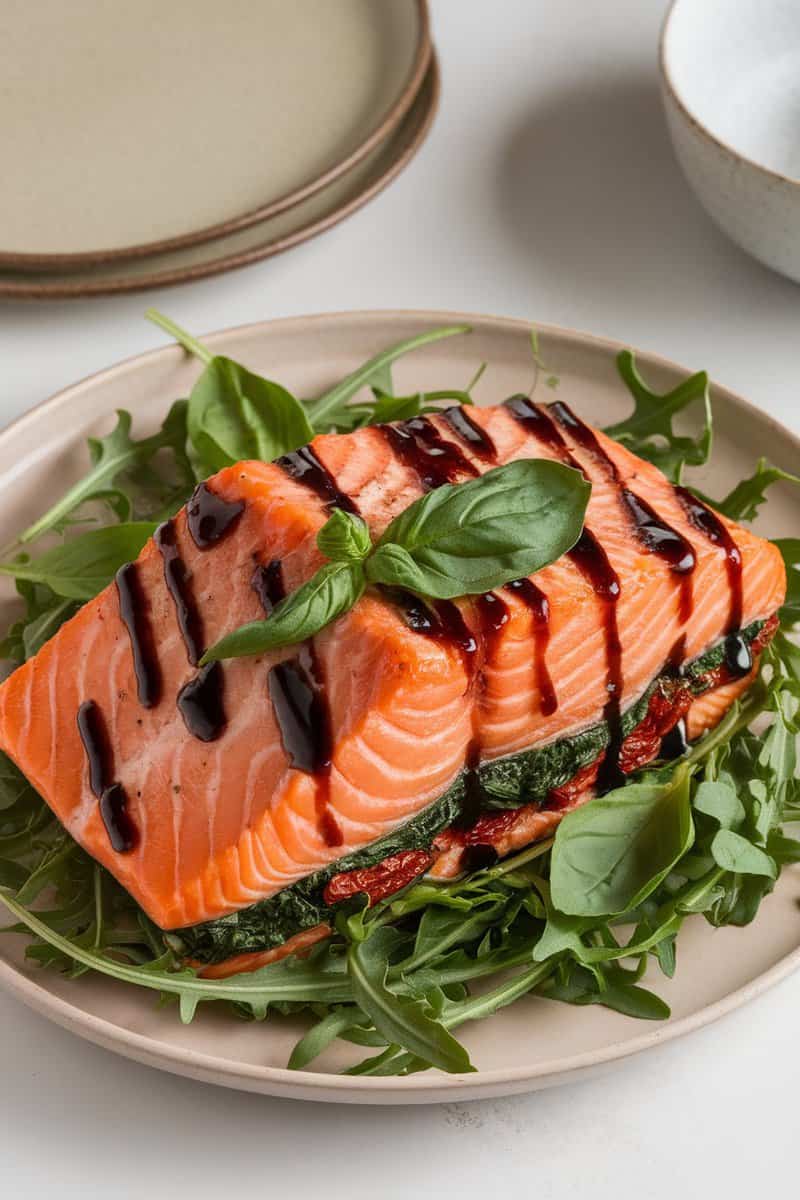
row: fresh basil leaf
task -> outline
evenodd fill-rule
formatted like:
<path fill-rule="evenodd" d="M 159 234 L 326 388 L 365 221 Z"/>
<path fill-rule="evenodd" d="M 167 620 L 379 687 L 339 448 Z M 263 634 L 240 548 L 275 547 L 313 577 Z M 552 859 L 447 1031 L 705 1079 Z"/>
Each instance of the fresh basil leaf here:
<path fill-rule="evenodd" d="M 712 502 L 716 509 L 731 520 L 740 521 L 751 521 L 755 519 L 761 507 L 766 501 L 766 493 L 769 487 L 780 481 L 796 484 L 800 484 L 800 478 L 770 464 L 763 456 L 757 463 L 755 472 L 752 476 L 739 482 L 723 500 Z"/>
<path fill-rule="evenodd" d="M 35 559 L 0 563 L 0 572 L 34 583 L 46 585 L 59 596 L 69 599 L 83 601 L 91 599 L 110 583 L 120 566 L 137 558 L 156 526 L 147 522 L 131 522 L 93 530 L 71 539 Z"/>
<path fill-rule="evenodd" d="M 68 490 L 60 500 L 20 535 L 19 542 L 26 543 L 59 526 L 79 505 L 96 498 L 108 500 L 111 496 L 122 494 L 125 499 L 114 504 L 115 512 L 131 511 L 133 500 L 124 485 L 112 486 L 127 472 L 134 473 L 149 464 L 162 449 L 172 451 L 174 469 L 180 478 L 173 486 L 183 493 L 191 487 L 193 478 L 185 450 L 187 431 L 187 406 L 185 401 L 177 401 L 170 410 L 159 432 L 138 442 L 130 437 L 132 420 L 129 412 L 118 410 L 116 428 L 104 438 L 88 438 L 92 466 L 88 473 Z"/>
<path fill-rule="evenodd" d="M 781 622 L 788 627 L 800 622 L 800 538 L 797 539 L 776 539 L 774 543 L 781 552 L 787 570 L 787 591 L 785 603 L 780 612 Z"/>
<path fill-rule="evenodd" d="M 730 829 L 720 829 L 711 843 L 711 851 L 715 861 L 723 870 L 738 874 L 764 876 L 773 880 L 777 878 L 777 867 L 774 859 L 763 850 L 741 835 Z"/>
<path fill-rule="evenodd" d="M 214 356 L 193 387 L 189 400 L 188 417 L 189 438 L 206 472 L 211 473 L 245 459 L 270 461 L 309 442 L 314 435 L 302 404 L 280 385 L 256 375 L 229 358 Z"/>
<path fill-rule="evenodd" d="M 318 430 L 331 424 L 335 425 L 337 416 L 361 388 L 382 377 L 380 373 L 405 354 L 441 339 L 470 332 L 470 326 L 461 325 L 435 329 L 400 342 L 380 352 L 350 374 L 343 380 L 315 400 L 310 402 L 307 407 L 309 419 Z"/>
<path fill-rule="evenodd" d="M 360 562 L 331 562 L 320 568 L 310 580 L 279 603 L 267 619 L 248 623 L 224 637 L 204 654 L 201 665 L 214 660 L 259 654 L 303 641 L 313 636 L 331 622 L 354 606 L 364 590 L 364 571 Z"/>
<path fill-rule="evenodd" d="M 745 810 L 735 790 L 729 784 L 719 781 L 701 781 L 692 802 L 694 809 L 711 817 L 724 829 L 735 829 L 742 825 L 746 815 Z"/>
<path fill-rule="evenodd" d="M 473 1070 L 466 1050 L 447 1030 L 442 1023 L 430 1015 L 428 1006 L 424 1000 L 399 996 L 386 985 L 387 965 L 386 935 L 395 933 L 389 929 L 379 929 L 368 938 L 351 946 L 348 952 L 348 967 L 356 1002 L 388 1044 L 399 1046 L 429 1064 L 449 1073 L 467 1073 Z"/>
<path fill-rule="evenodd" d="M 591 486 L 579 472 L 549 460 L 520 460 L 492 470 L 481 477 L 459 485 L 444 485 L 417 500 L 390 523 L 365 566 L 369 581 L 403 587 L 433 598 L 448 599 L 487 591 L 514 579 L 529 575 L 563 555 L 575 544 L 581 532 Z"/>
<path fill-rule="evenodd" d="M 658 466 L 672 482 L 680 482 L 684 465 L 698 466 L 708 462 L 712 444 L 712 415 L 707 372 L 697 372 L 668 393 L 659 394 L 650 389 L 639 374 L 633 353 L 624 349 L 617 355 L 617 367 L 634 400 L 634 411 L 631 416 L 604 429 L 607 435 L 625 445 L 635 453 Z M 676 434 L 672 427 L 673 418 L 696 400 L 703 404 L 704 426 L 698 437 L 694 438 Z"/>
<path fill-rule="evenodd" d="M 631 783 L 568 813 L 559 826 L 552 851 L 551 882 L 553 905 L 567 915 L 602 917 L 620 914 L 638 906 L 666 877 L 678 861 L 690 848 L 693 838 L 688 771 L 679 768 L 668 783 Z"/>
<path fill-rule="evenodd" d="M 368 554 L 373 546 L 368 527 L 362 518 L 336 508 L 317 535 L 317 546 L 326 557 L 335 562 L 361 562 Z"/>

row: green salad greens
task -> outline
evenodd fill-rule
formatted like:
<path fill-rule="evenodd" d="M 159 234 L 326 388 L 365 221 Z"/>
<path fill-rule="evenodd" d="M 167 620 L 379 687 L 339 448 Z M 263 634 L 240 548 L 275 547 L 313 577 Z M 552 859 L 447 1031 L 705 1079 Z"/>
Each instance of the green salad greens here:
<path fill-rule="evenodd" d="M 800 652 L 790 634 L 800 622 L 800 539 L 778 540 L 790 580 L 779 631 L 763 655 L 758 680 L 717 726 L 675 763 L 656 762 L 618 789 L 566 815 L 554 836 L 492 866 L 445 883 L 422 880 L 370 907 L 362 894 L 323 914 L 336 932 L 308 953 L 221 980 L 203 979 L 187 962 L 187 950 L 205 948 L 209 962 L 247 945 L 248 921 L 261 946 L 279 935 L 286 906 L 305 928 L 321 915 L 301 913 L 319 891 L 314 877 L 235 916 L 165 937 L 114 879 L 77 846 L 12 762 L 0 755 L 0 897 L 33 962 L 76 977 L 90 970 L 149 989 L 178 1005 L 180 1020 L 191 1021 L 200 1002 L 223 1005 L 239 1018 L 274 1021 L 299 1012 L 309 1023 L 288 1064 L 304 1069 L 338 1038 L 363 1049 L 353 1075 L 407 1074 L 431 1067 L 461 1073 L 474 1069 L 454 1030 L 531 994 L 576 1005 L 599 1004 L 642 1019 L 664 1019 L 670 1009 L 642 980 L 652 962 L 669 978 L 676 971 L 678 931 L 689 917 L 719 926 L 749 924 L 786 865 L 800 862 L 800 843 L 784 831 L 800 817 L 796 740 L 800 725 Z M 466 388 L 396 396 L 390 371 L 394 360 L 439 338 L 468 334 L 464 325 L 435 330 L 386 349 L 318 398 L 298 400 L 285 388 L 208 349 L 158 313 L 148 314 L 204 364 L 190 397 L 173 404 L 158 434 L 136 441 L 129 414 L 120 411 L 113 432 L 90 442 L 87 474 L 1 554 L 0 571 L 13 577 L 25 609 L 0 646 L 10 663 L 23 663 L 139 551 L 159 521 L 175 513 L 206 475 L 243 458 L 271 459 L 300 447 L 318 432 L 351 430 L 373 422 L 407 418 L 446 404 L 466 403 L 483 366 Z M 242 644 L 215 647 L 212 654 L 247 653 L 306 637 L 353 602 L 370 581 L 392 582 L 430 596 L 452 595 L 445 581 L 455 576 L 460 594 L 487 587 L 478 543 L 448 543 L 448 506 L 462 504 L 472 485 L 438 489 L 399 518 L 375 546 L 358 520 L 336 511 L 319 536 L 331 575 L 349 578 L 300 608 L 295 592 L 277 640 L 264 641 L 268 620 Z M 664 396 L 652 391 L 640 376 L 632 353 L 619 354 L 619 372 L 634 401 L 633 413 L 606 432 L 686 485 L 685 469 L 704 465 L 711 453 L 713 425 L 707 376 L 698 373 Z M 577 763 L 592 761 L 608 732 L 600 726 L 563 745 L 487 765 L 484 781 L 492 805 L 516 807 L 545 780 L 569 778 Z M 799 481 L 763 461 L 715 507 L 737 521 L 755 517 L 772 483 Z M 459 781 L 443 798 L 395 833 L 386 854 L 447 825 L 457 806 Z M 530 572 L 531 537 L 507 545 L 509 577 Z M 700 433 L 675 432 L 674 418 L 692 406 L 700 412 Z M 553 527 L 544 562 L 580 530 Z M 501 507 L 509 502 L 507 467 L 499 469 L 500 489 L 483 495 Z M 585 502 L 563 467 L 560 484 L 571 489 L 580 526 Z M 534 333 L 531 344 L 536 375 L 546 372 Z M 48 545 L 34 554 L 30 545 L 47 535 Z M 538 519 L 535 504 L 519 525 Z"/>

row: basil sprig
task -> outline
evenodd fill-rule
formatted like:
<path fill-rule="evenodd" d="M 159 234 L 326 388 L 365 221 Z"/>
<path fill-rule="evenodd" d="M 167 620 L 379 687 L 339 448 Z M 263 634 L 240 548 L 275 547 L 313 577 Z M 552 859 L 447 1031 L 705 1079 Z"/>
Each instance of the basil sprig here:
<path fill-rule="evenodd" d="M 317 536 L 318 547 L 330 560 L 306 583 L 278 604 L 269 619 L 250 622 L 229 634 L 208 650 L 201 662 L 263 653 L 307 639 L 353 607 L 369 583 L 403 588 L 432 599 L 448 599 L 485 592 L 513 580 L 534 573 L 569 550 L 580 536 L 591 486 L 579 472 L 549 460 L 519 460 L 461 485 L 445 485 L 418 499 L 393 520 L 374 546 L 363 519 L 337 509 Z"/>

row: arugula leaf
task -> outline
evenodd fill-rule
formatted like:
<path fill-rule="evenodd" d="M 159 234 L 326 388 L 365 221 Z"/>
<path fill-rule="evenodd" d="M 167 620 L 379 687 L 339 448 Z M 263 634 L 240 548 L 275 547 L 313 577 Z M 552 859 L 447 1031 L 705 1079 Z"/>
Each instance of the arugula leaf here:
<path fill-rule="evenodd" d="M 787 591 L 785 603 L 780 612 L 781 621 L 785 626 L 790 627 L 800 621 L 800 539 L 777 539 L 773 542 L 781 552 L 787 570 Z"/>
<path fill-rule="evenodd" d="M 133 440 L 130 435 L 132 420 L 129 412 L 118 410 L 116 428 L 105 437 L 88 439 L 92 467 L 88 473 L 68 490 L 60 500 L 20 535 L 19 541 L 24 544 L 59 526 L 69 514 L 86 501 L 96 498 L 107 499 L 122 496 L 123 511 L 130 516 L 133 502 L 123 485 L 113 486 L 125 472 L 135 472 L 151 462 L 162 449 L 172 451 L 174 465 L 180 477 L 173 489 L 180 493 L 189 489 L 194 481 L 185 453 L 187 410 L 186 401 L 178 401 L 173 404 L 158 433 L 139 441 Z"/>
<path fill-rule="evenodd" d="M 690 847 L 693 839 L 688 770 L 678 768 L 667 782 L 631 783 L 568 813 L 558 828 L 552 853 L 551 880 L 553 903 L 559 911 L 568 915 L 601 917 L 619 914 L 636 907 L 660 884 Z"/>
<path fill-rule="evenodd" d="M 13 576 L 17 579 L 45 585 L 59 596 L 72 600 L 85 601 L 91 599 L 109 583 L 120 566 L 135 559 L 155 530 L 155 524 L 146 522 L 131 522 L 92 530 L 55 547 L 33 560 L 26 558 L 0 564 L 0 572 Z"/>
<path fill-rule="evenodd" d="M 734 521 L 751 521 L 755 519 L 761 507 L 766 501 L 766 491 L 775 483 L 781 481 L 800 485 L 800 477 L 794 475 L 768 463 L 767 459 L 763 457 L 758 460 L 754 475 L 739 482 L 723 500 L 712 502 L 717 511 Z"/>
<path fill-rule="evenodd" d="M 362 387 L 371 383 L 380 372 L 407 353 L 447 337 L 469 333 L 471 329 L 467 324 L 436 329 L 400 342 L 378 353 L 336 385 L 308 405 L 308 416 L 315 428 L 319 429 L 329 425 L 337 425 L 342 414 L 346 417 L 348 403 Z"/>
<path fill-rule="evenodd" d="M 394 945 L 394 930 L 379 929 L 363 941 L 354 943 L 348 951 L 348 968 L 356 1002 L 388 1043 L 400 1045 L 427 1064 L 451 1073 L 466 1073 L 474 1070 L 465 1049 L 429 1011 L 429 1006 L 424 1000 L 401 997 L 386 985 L 388 949 Z"/>
<path fill-rule="evenodd" d="M 280 385 L 256 375 L 229 358 L 214 356 L 195 384 L 189 397 L 188 430 L 190 439 L 206 473 L 211 473 L 245 459 L 272 460 L 309 442 L 314 433 L 301 403 Z"/>
<path fill-rule="evenodd" d="M 363 567 L 360 562 L 339 561 L 329 563 L 319 569 L 311 579 L 278 604 L 268 619 L 255 621 L 245 624 L 224 637 L 207 651 L 200 660 L 202 665 L 215 660 L 259 654 L 303 641 L 313 636 L 338 617 L 350 610 L 361 597 L 365 584 Z"/>
<path fill-rule="evenodd" d="M 708 374 L 703 371 L 696 373 L 665 394 L 659 394 L 650 389 L 639 374 L 633 353 L 627 349 L 617 355 L 617 367 L 634 400 L 634 411 L 631 416 L 606 428 L 607 435 L 629 447 L 633 452 L 658 466 L 672 482 L 680 482 L 684 466 L 701 466 L 709 460 L 712 444 L 712 416 Z M 695 401 L 702 403 L 705 423 L 697 439 L 676 434 L 672 425 L 673 418 Z"/>
<path fill-rule="evenodd" d="M 317 536 L 317 545 L 321 552 L 332 561 L 341 562 L 359 562 L 367 556 L 372 548 L 372 542 L 368 527 L 362 518 L 336 508 Z"/>
<path fill-rule="evenodd" d="M 487 472 L 482 477 L 459 485 L 444 485 L 418 499 L 390 523 L 366 564 L 367 578 L 372 582 L 402 587 L 426 596 L 443 599 L 484 592 L 517 578 L 530 575 L 567 552 L 580 536 L 591 485 L 577 471 L 548 460 L 520 460 Z"/>

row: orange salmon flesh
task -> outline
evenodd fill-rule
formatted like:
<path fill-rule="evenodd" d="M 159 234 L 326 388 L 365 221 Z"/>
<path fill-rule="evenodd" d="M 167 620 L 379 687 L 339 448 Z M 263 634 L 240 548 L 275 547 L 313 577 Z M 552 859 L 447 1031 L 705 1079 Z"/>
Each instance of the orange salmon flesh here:
<path fill-rule="evenodd" d="M 608 603 L 572 554 L 537 572 L 538 612 L 519 588 L 500 590 L 506 620 L 487 639 L 477 601 L 468 598 L 451 606 L 475 644 L 470 661 L 456 638 L 422 636 L 391 597 L 372 591 L 303 647 L 228 661 L 203 676 L 190 659 L 241 624 L 264 616 L 265 590 L 279 573 L 282 591 L 291 592 L 324 563 L 315 541 L 334 504 L 345 503 L 365 519 L 374 537 L 438 478 L 459 482 L 519 458 L 570 458 L 593 483 L 585 525 L 620 584 L 614 612 L 619 641 L 618 704 L 623 711 L 637 700 L 676 652 L 683 663 L 699 656 L 737 627 L 773 617 L 785 598 L 785 567 L 773 544 L 713 513 L 728 542 L 711 535 L 660 471 L 601 433 L 568 420 L 568 410 L 538 407 L 550 430 L 504 406 L 460 409 L 458 419 L 439 414 L 398 425 L 316 437 L 308 451 L 274 463 L 242 462 L 219 472 L 141 554 L 132 570 L 83 607 L 41 650 L 0 685 L 0 746 L 15 761 L 76 841 L 111 872 L 162 929 L 175 929 L 214 919 L 252 905 L 397 828 L 441 796 L 468 763 L 491 760 L 569 737 L 603 720 L 609 701 Z M 694 566 L 682 574 L 647 543 L 623 494 L 632 495 L 691 548 Z M 750 675 L 701 697 L 686 717 L 690 737 L 717 723 Z M 534 805 L 503 849 L 544 836 L 561 813 L 537 813 Z M 315 762 L 298 749 L 293 730 L 302 720 L 318 739 Z M 448 847 L 436 873 L 448 875 Z M 151 678 L 142 682 L 142 659 L 148 658 Z"/>

